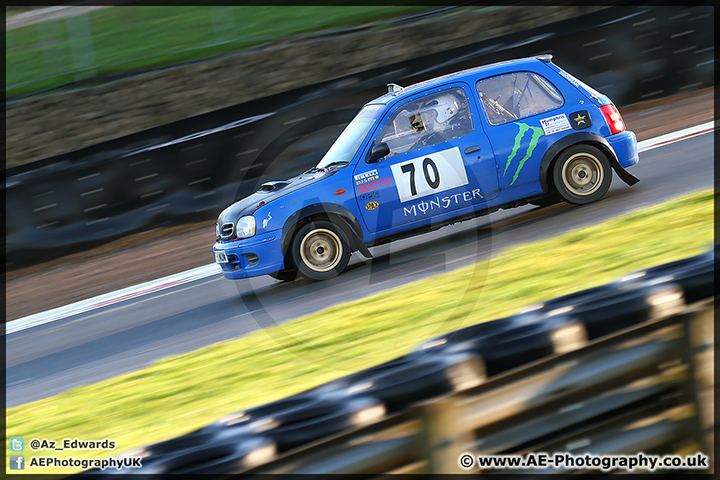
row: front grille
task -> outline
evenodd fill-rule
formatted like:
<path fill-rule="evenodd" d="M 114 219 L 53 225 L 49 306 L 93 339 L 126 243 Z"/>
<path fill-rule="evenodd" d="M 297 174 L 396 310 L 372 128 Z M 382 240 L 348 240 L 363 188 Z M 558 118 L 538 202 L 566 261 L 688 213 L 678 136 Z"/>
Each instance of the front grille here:
<path fill-rule="evenodd" d="M 222 225 L 219 229 L 219 235 L 218 235 L 221 240 L 226 240 L 231 238 L 233 234 L 234 228 L 234 224 L 229 222 L 227 223 L 222 224 Z"/>

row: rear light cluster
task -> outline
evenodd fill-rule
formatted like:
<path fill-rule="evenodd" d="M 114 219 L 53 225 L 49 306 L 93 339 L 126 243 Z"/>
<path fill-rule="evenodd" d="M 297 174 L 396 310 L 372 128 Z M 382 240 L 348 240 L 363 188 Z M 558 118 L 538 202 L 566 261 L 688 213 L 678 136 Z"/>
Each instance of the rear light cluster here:
<path fill-rule="evenodd" d="M 625 131 L 625 125 L 620 114 L 615 105 L 611 103 L 600 107 L 601 112 L 602 112 L 606 122 L 610 129 L 612 134 L 616 134 Z"/>

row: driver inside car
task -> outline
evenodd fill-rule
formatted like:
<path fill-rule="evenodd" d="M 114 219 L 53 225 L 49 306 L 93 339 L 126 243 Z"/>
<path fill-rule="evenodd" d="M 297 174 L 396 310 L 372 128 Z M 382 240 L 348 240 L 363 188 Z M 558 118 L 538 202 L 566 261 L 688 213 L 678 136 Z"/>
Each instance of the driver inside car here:
<path fill-rule="evenodd" d="M 422 135 L 413 147 L 413 149 L 442 142 L 463 135 L 469 131 L 463 132 L 453 132 L 454 129 L 461 129 L 461 114 L 466 113 L 466 109 L 460 107 L 460 103 L 452 94 L 443 94 L 432 99 L 420 108 L 417 113 L 409 115 L 408 119 L 415 133 Z"/>

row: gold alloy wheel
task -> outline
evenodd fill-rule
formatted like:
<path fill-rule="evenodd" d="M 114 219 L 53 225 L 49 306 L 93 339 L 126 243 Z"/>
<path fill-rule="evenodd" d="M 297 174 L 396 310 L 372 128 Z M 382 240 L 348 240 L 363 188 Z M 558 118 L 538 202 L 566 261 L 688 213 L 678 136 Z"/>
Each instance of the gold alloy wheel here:
<path fill-rule="evenodd" d="M 591 194 L 598 190 L 603 182 L 605 173 L 602 165 L 599 159 L 593 155 L 585 152 L 572 155 L 564 164 L 562 170 L 562 181 L 567 188 L 572 194 L 580 196 L 586 196 Z"/>
<path fill-rule="evenodd" d="M 326 272 L 331 270 L 339 264 L 342 257 L 342 244 L 340 239 L 337 234 L 328 229 L 320 228 L 311 231 L 304 237 L 300 245 L 300 253 L 303 263 L 309 268 L 317 272 Z"/>

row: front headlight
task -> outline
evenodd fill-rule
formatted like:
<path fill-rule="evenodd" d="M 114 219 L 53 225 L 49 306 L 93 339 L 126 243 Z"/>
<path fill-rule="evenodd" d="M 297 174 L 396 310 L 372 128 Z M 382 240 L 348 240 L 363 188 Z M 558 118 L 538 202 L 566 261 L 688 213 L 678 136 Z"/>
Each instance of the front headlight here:
<path fill-rule="evenodd" d="M 256 232 L 256 222 L 254 216 L 242 216 L 238 221 L 236 225 L 236 235 L 238 239 L 248 238 L 254 236 Z"/>

